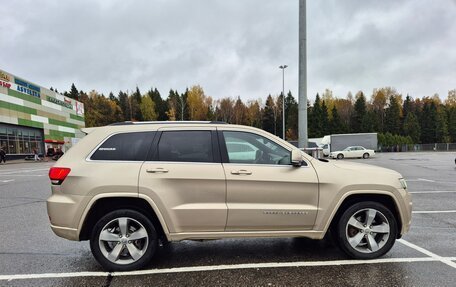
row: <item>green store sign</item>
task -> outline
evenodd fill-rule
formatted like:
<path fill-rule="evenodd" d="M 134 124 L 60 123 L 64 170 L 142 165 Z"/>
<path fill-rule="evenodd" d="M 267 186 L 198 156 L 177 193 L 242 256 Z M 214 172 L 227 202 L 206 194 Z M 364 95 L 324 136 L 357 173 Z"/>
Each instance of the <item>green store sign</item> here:
<path fill-rule="evenodd" d="M 69 109 L 73 109 L 73 107 L 71 103 L 71 102 L 62 101 L 52 97 L 47 96 L 46 98 L 47 100 L 48 101 L 55 104 L 65 107 Z"/>

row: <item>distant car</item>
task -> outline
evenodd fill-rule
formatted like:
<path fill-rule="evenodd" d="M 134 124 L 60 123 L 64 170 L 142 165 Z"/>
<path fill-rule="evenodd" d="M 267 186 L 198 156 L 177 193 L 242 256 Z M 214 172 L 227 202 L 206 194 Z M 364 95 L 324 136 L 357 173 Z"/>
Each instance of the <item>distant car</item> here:
<path fill-rule="evenodd" d="M 335 151 L 330 153 L 330 157 L 333 158 L 341 159 L 346 158 L 362 158 L 366 159 L 376 154 L 374 150 L 367 149 L 361 146 L 350 146 L 352 147 L 348 147 L 341 151 Z"/>

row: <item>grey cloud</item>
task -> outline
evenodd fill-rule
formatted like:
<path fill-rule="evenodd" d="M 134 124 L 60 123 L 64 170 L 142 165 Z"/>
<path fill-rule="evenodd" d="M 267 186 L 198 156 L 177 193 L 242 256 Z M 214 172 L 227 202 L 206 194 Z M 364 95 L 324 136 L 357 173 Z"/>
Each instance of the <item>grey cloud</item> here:
<path fill-rule="evenodd" d="M 277 66 L 285 63 L 290 67 L 286 70 L 286 87 L 297 96 L 298 78 L 298 0 L 283 1 L 269 0 L 223 1 L 196 0 L 192 1 L 163 0 L 145 1 L 50 1 L 10 1 L 3 4 L 3 10 L 11 12 L 2 16 L 0 23 L 1 50 L 0 67 L 44 86 L 53 86 L 66 91 L 73 81 L 82 90 L 95 89 L 106 94 L 111 91 L 132 90 L 137 84 L 143 92 L 153 86 L 158 88 L 165 96 L 170 88 L 182 91 L 189 85 L 201 84 L 207 94 L 215 98 L 240 96 L 245 99 L 265 98 L 267 94 L 278 94 L 281 89 L 281 73 Z M 453 48 L 456 44 L 455 1 L 448 0 L 436 1 L 414 0 L 394 1 L 327 1 L 308 1 L 308 92 L 310 98 L 327 88 L 334 90 L 335 95 L 344 97 L 348 91 L 364 90 L 368 94 L 376 87 L 392 85 L 402 92 L 418 96 L 432 95 L 435 91 L 444 96 L 448 90 L 456 87 L 456 56 Z"/>

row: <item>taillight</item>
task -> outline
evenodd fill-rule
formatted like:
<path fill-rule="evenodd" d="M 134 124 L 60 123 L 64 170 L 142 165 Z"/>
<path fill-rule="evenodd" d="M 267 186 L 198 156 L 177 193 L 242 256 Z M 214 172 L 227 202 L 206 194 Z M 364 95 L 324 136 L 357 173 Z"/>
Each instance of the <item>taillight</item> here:
<path fill-rule="evenodd" d="M 72 170 L 69 168 L 55 167 L 51 167 L 49 171 L 49 177 L 50 179 L 52 184 L 59 185 L 63 182 L 70 172 Z"/>

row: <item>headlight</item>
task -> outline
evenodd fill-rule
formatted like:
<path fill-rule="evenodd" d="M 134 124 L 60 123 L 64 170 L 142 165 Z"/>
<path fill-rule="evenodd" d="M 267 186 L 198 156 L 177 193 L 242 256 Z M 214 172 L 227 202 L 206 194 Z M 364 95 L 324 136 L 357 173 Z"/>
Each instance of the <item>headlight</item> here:
<path fill-rule="evenodd" d="M 407 190 L 407 184 L 405 179 L 401 178 L 399 180 L 403 189 L 406 190 Z"/>

